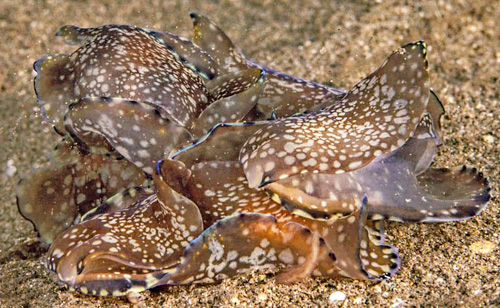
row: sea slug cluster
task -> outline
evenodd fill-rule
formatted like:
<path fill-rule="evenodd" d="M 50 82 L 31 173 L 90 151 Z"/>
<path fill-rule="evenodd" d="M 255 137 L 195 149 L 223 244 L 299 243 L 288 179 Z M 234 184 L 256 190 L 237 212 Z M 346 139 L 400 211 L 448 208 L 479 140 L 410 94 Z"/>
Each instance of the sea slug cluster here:
<path fill-rule="evenodd" d="M 429 168 L 442 139 L 440 121 L 445 109 L 430 87 L 426 44 L 421 41 L 407 44 L 393 52 L 381 66 L 347 92 L 277 72 L 246 58 L 221 29 L 206 17 L 193 13 L 194 39 L 189 40 L 171 33 L 121 25 L 110 25 L 88 29 L 65 25 L 58 33 L 67 43 L 80 45 L 73 53 L 44 56 L 35 63 L 35 89 L 43 116 L 62 138 L 51 155 L 51 166 L 33 171 L 19 183 L 17 193 L 19 212 L 34 224 L 41 241 L 50 245 L 44 264 L 64 283 L 85 294 L 104 296 L 122 296 L 158 286 L 214 282 L 254 270 L 276 270 L 278 282 L 288 283 L 310 276 L 345 277 L 378 281 L 390 278 L 399 269 L 399 257 L 395 248 L 384 242 L 383 221 L 416 222 L 461 220 L 475 216 L 485 208 L 490 198 L 488 181 L 473 167 Z"/>

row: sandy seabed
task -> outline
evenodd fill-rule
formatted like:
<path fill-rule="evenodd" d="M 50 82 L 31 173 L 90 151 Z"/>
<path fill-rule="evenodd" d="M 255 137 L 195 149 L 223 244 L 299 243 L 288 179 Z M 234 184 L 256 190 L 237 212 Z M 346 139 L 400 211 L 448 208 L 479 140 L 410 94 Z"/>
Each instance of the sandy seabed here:
<path fill-rule="evenodd" d="M 464 164 L 477 166 L 489 179 L 493 188 L 490 206 L 477 217 L 468 221 L 436 224 L 387 223 L 387 241 L 398 248 L 401 258 L 401 269 L 391 280 L 380 283 L 348 280 L 310 279 L 290 285 L 277 285 L 270 276 L 260 273 L 228 279 L 219 285 L 172 287 L 145 292 L 141 307 L 180 307 L 189 306 L 212 307 L 313 307 L 317 306 L 368 307 L 500 307 L 499 208 L 498 188 L 500 183 L 500 30 L 500 2 L 495 0 L 479 1 L 308 1 L 306 5 L 301 1 L 158 1 L 127 3 L 123 1 L 23 1 L 0 1 L 0 145 L 0 307 L 126 307 L 132 305 L 126 299 L 89 297 L 70 291 L 43 268 L 41 259 L 46 250 L 38 243 L 33 227 L 18 214 L 15 198 L 15 187 L 20 178 L 30 170 L 47 164 L 49 152 L 57 142 L 57 137 L 41 117 L 33 89 L 32 63 L 46 53 L 69 52 L 75 48 L 64 44 L 53 36 L 60 26 L 68 24 L 90 27 L 113 23 L 126 24 L 169 31 L 192 38 L 189 11 L 196 11 L 207 15 L 217 22 L 249 57 L 268 66 L 290 74 L 348 89 L 382 63 L 392 50 L 408 42 L 424 39 L 429 47 L 431 85 L 444 104 L 447 112 L 443 120 L 444 140 L 434 165 L 439 167 Z M 346 301 L 331 302 L 328 297 L 338 290 L 346 295 Z"/>

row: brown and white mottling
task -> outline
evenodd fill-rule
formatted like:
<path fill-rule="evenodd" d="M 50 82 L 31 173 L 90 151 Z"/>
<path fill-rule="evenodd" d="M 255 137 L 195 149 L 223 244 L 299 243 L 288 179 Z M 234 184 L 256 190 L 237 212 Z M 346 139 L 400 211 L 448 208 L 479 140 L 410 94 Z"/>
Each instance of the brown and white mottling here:
<path fill-rule="evenodd" d="M 250 188 L 239 163 L 235 162 L 218 162 L 202 162 L 192 167 L 192 176 L 186 185 L 186 194 L 198 205 L 203 216 L 205 225 L 211 225 L 221 218 L 240 213 L 260 213 L 274 216 L 278 227 L 285 226 L 290 223 L 298 224 L 318 234 L 325 242 L 332 255 L 336 259 L 335 267 L 328 267 L 321 263 L 318 264 L 317 275 L 339 275 L 360 279 L 375 279 L 392 275 L 398 267 L 399 258 L 391 246 L 384 245 L 379 224 L 374 225 L 366 220 L 368 216 L 368 207 L 363 197 L 352 201 L 357 210 L 349 216 L 336 220 L 322 221 L 297 215 L 287 210 L 274 198 L 270 198 L 265 192 Z M 379 256 L 384 262 L 369 260 L 370 254 L 358 251 L 369 248 L 373 250 L 374 255 Z M 378 240 L 372 243 L 368 239 L 369 235 L 368 228 L 375 230 L 372 235 L 377 234 Z M 369 271 L 367 267 L 377 267 Z M 372 266 L 373 262 L 378 265 Z M 362 238 L 358 238 L 361 233 Z"/>
<path fill-rule="evenodd" d="M 60 125 L 63 113 L 70 103 L 89 96 L 119 97 L 130 100 L 150 103 L 160 107 L 161 112 L 181 126 L 190 126 L 208 103 L 208 95 L 201 76 L 184 64 L 175 53 L 168 49 L 159 38 L 145 30 L 137 27 L 111 25 L 98 28 L 84 29 L 72 26 L 63 27 L 57 34 L 64 36 L 78 36 L 75 42 L 83 45 L 70 55 L 47 56 L 37 61 L 33 67 L 39 73 L 35 81 L 35 87 L 43 113 L 48 121 L 54 124 L 59 131 L 63 131 Z"/>
<path fill-rule="evenodd" d="M 427 105 L 429 94 L 429 82 L 427 56 L 425 42 L 409 44 L 394 52 L 381 67 L 360 82 L 342 98 L 340 102 L 329 105 L 321 111 L 298 117 L 285 118 L 277 121 L 265 128 L 260 130 L 246 142 L 241 151 L 240 159 L 251 187 L 258 187 L 295 174 L 314 172 L 339 173 L 352 171 L 362 167 L 380 155 L 394 150 L 403 145 L 417 125 Z"/>
<path fill-rule="evenodd" d="M 138 195 L 138 199 L 126 209 L 95 216 L 76 225 L 59 235 L 50 248 L 47 258 L 47 267 L 56 273 L 59 279 L 85 294 L 105 296 L 122 296 L 132 292 L 140 292 L 155 285 L 165 272 L 176 266 L 184 248 L 202 231 L 203 227 L 200 212 L 195 204 L 166 185 L 161 178 L 155 175 L 154 180 L 157 192 L 148 196 Z"/>

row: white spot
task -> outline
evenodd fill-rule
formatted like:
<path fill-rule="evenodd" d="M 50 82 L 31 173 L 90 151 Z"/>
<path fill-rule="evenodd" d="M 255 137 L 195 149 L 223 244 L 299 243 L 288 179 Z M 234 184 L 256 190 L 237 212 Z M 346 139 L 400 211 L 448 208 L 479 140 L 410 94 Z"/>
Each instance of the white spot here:
<path fill-rule="evenodd" d="M 260 245 L 263 248 L 267 248 L 270 243 L 268 239 L 266 238 L 265 238 L 261 240 Z"/>
<path fill-rule="evenodd" d="M 207 190 L 204 192 L 205 196 L 210 197 L 217 195 L 214 193 L 216 192 L 214 192 L 211 190 Z"/>
<path fill-rule="evenodd" d="M 264 170 L 265 172 L 269 172 L 274 169 L 275 165 L 276 164 L 272 161 L 267 161 L 269 162 L 266 162 L 264 166 Z"/>
<path fill-rule="evenodd" d="M 292 264 L 294 258 L 292 253 L 290 249 L 291 248 L 288 248 L 284 250 L 278 255 L 278 259 L 281 261 L 286 264 Z"/>

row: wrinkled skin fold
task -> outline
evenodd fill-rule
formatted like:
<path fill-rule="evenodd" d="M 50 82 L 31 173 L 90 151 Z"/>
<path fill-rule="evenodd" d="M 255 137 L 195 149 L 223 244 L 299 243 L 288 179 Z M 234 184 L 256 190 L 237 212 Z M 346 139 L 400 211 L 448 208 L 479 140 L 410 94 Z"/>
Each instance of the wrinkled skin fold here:
<path fill-rule="evenodd" d="M 205 16 L 193 13 L 194 37 L 192 41 L 171 33 L 121 25 L 111 25 L 87 29 L 64 25 L 56 34 L 77 47 L 74 53 L 44 56 L 33 65 L 37 74 L 34 85 L 42 113 L 62 139 L 51 154 L 51 166 L 32 171 L 18 184 L 17 197 L 19 212 L 34 224 L 42 242 L 50 245 L 44 264 L 62 282 L 84 294 L 100 296 L 123 296 L 159 286 L 212 283 L 254 270 L 274 270 L 279 283 L 292 283 L 306 277 L 341 277 L 377 281 L 389 279 L 400 267 L 400 258 L 395 248 L 384 241 L 384 220 L 404 222 L 437 222 L 467 219 L 479 214 L 490 201 L 488 180 L 474 167 L 435 168 L 431 166 L 443 137 L 440 121 L 445 109 L 430 87 L 426 44 L 420 41 L 405 45 L 393 52 L 382 65 L 346 92 L 278 72 L 247 59 L 218 26 Z"/>

